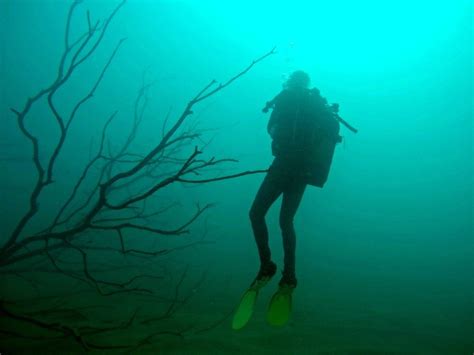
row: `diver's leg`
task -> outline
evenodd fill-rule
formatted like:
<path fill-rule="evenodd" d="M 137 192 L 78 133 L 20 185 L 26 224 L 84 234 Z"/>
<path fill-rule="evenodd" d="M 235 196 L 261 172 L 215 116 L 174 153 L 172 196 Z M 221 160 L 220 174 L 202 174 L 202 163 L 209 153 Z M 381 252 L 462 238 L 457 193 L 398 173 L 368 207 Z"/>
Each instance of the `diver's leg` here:
<path fill-rule="evenodd" d="M 295 263 L 295 259 L 296 237 L 293 223 L 294 217 L 301 201 L 306 187 L 305 183 L 294 180 L 286 186 L 283 192 L 283 199 L 280 214 L 280 225 L 282 232 L 284 255 L 284 266 L 282 282 L 288 283 L 296 286 Z"/>
<path fill-rule="evenodd" d="M 277 171 L 270 169 L 263 181 L 257 193 L 254 201 L 250 210 L 249 215 L 255 239 L 258 249 L 261 264 L 263 268 L 271 263 L 271 254 L 268 243 L 268 230 L 265 220 L 265 216 L 271 206 L 282 192 L 283 183 L 282 178 Z"/>

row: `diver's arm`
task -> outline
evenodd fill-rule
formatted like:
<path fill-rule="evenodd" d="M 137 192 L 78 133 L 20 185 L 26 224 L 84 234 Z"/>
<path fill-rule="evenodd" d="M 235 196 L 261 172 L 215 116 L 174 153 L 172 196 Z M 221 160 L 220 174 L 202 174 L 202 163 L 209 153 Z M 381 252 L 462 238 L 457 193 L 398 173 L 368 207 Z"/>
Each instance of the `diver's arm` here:
<path fill-rule="evenodd" d="M 278 122 L 278 109 L 276 112 L 274 109 L 280 99 L 284 93 L 284 90 L 283 90 L 270 101 L 267 102 L 266 105 L 262 111 L 265 113 L 267 113 L 269 109 L 273 109 L 269 120 L 267 126 L 267 131 L 272 138 L 273 138 L 275 130 L 275 128 Z"/>
<path fill-rule="evenodd" d="M 272 111 L 272 113 L 268 122 L 267 127 L 267 131 L 272 138 L 274 138 L 275 128 L 277 126 L 278 120 L 278 112 L 274 111 Z"/>
<path fill-rule="evenodd" d="M 281 94 L 278 94 L 278 95 L 271 100 L 272 101 L 267 101 L 265 106 L 262 110 L 263 113 L 268 113 L 269 109 L 273 109 L 278 98 Z"/>
<path fill-rule="evenodd" d="M 272 100 L 267 102 L 265 106 L 262 110 L 263 113 L 268 113 L 269 109 L 273 109 L 275 100 L 274 99 Z"/>
<path fill-rule="evenodd" d="M 285 90 L 283 90 L 271 100 L 266 102 L 266 104 L 264 108 L 262 110 L 263 113 L 268 113 L 269 109 L 273 109 L 275 106 L 275 105 L 282 95 L 283 95 L 284 91 Z"/>

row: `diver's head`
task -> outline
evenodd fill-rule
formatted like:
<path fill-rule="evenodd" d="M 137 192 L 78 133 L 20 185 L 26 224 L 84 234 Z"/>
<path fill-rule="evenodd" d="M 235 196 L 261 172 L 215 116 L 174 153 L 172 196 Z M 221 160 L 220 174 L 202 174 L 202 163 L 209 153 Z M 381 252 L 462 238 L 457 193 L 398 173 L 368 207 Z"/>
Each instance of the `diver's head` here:
<path fill-rule="evenodd" d="M 297 70 L 292 73 L 284 85 L 285 88 L 290 89 L 304 88 L 306 89 L 309 87 L 310 83 L 310 79 L 309 75 L 305 72 L 301 70 Z"/>

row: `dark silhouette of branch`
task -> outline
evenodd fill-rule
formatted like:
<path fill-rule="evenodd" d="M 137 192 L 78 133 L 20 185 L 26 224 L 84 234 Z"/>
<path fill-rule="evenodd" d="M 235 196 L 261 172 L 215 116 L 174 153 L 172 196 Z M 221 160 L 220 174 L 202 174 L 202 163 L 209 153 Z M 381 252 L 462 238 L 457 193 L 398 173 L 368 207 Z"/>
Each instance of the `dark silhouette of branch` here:
<path fill-rule="evenodd" d="M 30 198 L 30 207 L 27 213 L 23 216 L 10 237 L 1 250 L 5 251 L 15 243 L 26 225 L 38 211 L 38 199 L 44 187 L 51 183 L 51 177 L 49 171 L 52 171 L 56 153 L 51 157 L 47 175 L 45 180 L 45 170 L 42 165 L 39 158 L 39 139 L 29 132 L 25 125 L 25 119 L 33 104 L 48 93 L 48 100 L 61 129 L 61 136 L 59 145 L 61 145 L 65 136 L 63 123 L 52 105 L 52 96 L 59 88 L 65 84 L 79 63 L 74 64 L 74 58 L 71 64 L 65 75 L 63 75 L 63 69 L 65 61 L 71 49 L 67 45 L 63 54 L 57 78 L 54 81 L 48 88 L 40 90 L 36 95 L 28 99 L 23 109 L 20 111 L 13 109 L 12 110 L 17 116 L 18 123 L 20 130 L 31 142 L 33 146 L 33 161 L 38 174 L 36 183 Z M 108 25 L 120 8 L 124 5 L 125 1 L 122 1 L 116 8 L 109 17 L 98 40 L 93 47 L 83 59 L 81 63 L 95 50 L 101 41 Z M 76 1 L 71 6 L 66 27 L 66 38 L 69 32 L 71 18 L 75 8 L 80 3 Z M 83 44 L 76 53 L 75 58 L 80 54 L 82 50 L 93 35 L 90 31 L 89 36 L 84 40 Z M 104 72 L 109 65 L 107 64 Z M 103 75 L 101 75 L 99 83 Z"/>
<path fill-rule="evenodd" d="M 197 180 L 191 180 L 179 178 L 176 180 L 178 181 L 186 183 L 206 183 L 223 180 L 236 178 L 239 177 L 247 175 L 257 174 L 266 172 L 269 170 L 255 170 L 253 171 L 249 171 L 231 175 L 220 177 L 207 179 Z"/>
<path fill-rule="evenodd" d="M 197 105 L 218 93 L 246 74 L 258 63 L 275 53 L 275 48 L 254 60 L 245 68 L 220 85 L 214 80 L 200 89 L 175 118 L 170 108 L 163 119 L 161 136 L 147 149 L 136 148 L 136 144 L 149 102 L 149 91 L 155 82 L 143 79 L 134 102 L 130 128 L 122 144 L 115 144 L 108 134 L 120 111 L 115 110 L 105 120 L 97 147 L 92 145 L 87 163 L 81 167 L 72 188 L 61 201 L 56 201 L 57 210 L 51 211 L 51 218 L 39 228 L 35 224 L 41 211 L 39 202 L 48 186 L 53 186 L 64 175 L 58 168 L 60 159 L 66 159 L 64 147 L 81 113 L 104 81 L 125 40 L 121 39 L 113 48 L 98 72 L 86 94 L 74 101 L 70 112 L 63 112 L 56 101 L 71 79 L 96 52 L 117 13 L 125 5 L 125 0 L 119 2 L 104 21 L 95 20 L 88 9 L 84 18 L 86 29 L 75 39 L 71 38 L 71 22 L 83 0 L 72 0 L 67 16 L 62 51 L 55 76 L 50 84 L 27 99 L 23 107 L 19 109 L 11 108 L 21 133 L 32 146 L 31 159 L 36 176 L 28 201 L 28 206 L 0 248 L 0 274 L 26 282 L 36 293 L 36 300 L 49 298 L 40 297 L 43 284 L 33 277 L 37 271 L 63 277 L 99 297 L 118 295 L 130 297 L 143 297 L 164 305 L 159 315 L 142 317 L 138 306 L 126 321 L 102 322 L 86 315 L 93 305 L 72 308 L 60 303 L 65 300 L 60 297 L 55 305 L 30 312 L 22 306 L 15 310 L 11 301 L 0 300 L 0 315 L 49 332 L 48 339 L 72 339 L 84 350 L 134 350 L 153 342 L 157 337 L 167 335 L 182 337 L 194 328 L 187 326 L 177 330 L 167 329 L 153 330 L 133 344 L 104 345 L 93 340 L 95 336 L 131 328 L 136 324 L 143 325 L 159 322 L 171 318 L 193 298 L 194 291 L 203 286 L 205 274 L 188 290 L 184 281 L 189 277 L 189 267 L 185 269 L 178 281 L 174 285 L 174 294 L 166 297 L 156 294 L 157 286 L 142 287 L 138 280 L 148 279 L 164 283 L 169 272 L 165 265 L 160 276 L 127 262 L 156 260 L 165 255 L 209 242 L 202 240 L 175 247 L 145 249 L 128 238 L 128 233 L 156 239 L 168 236 L 178 239 L 191 233 L 191 227 L 214 205 L 209 203 L 202 207 L 198 203 L 192 216 L 184 217 L 171 228 L 160 226 L 156 217 L 164 214 L 176 204 L 165 206 L 164 201 L 159 201 L 160 208 L 149 202 L 158 199 L 157 192 L 177 183 L 194 185 L 238 178 L 248 175 L 263 173 L 268 170 L 254 170 L 219 176 L 209 176 L 218 167 L 238 161 L 231 158 L 205 158 L 204 151 L 212 140 L 206 142 L 195 124 L 184 124 Z M 49 154 L 39 157 L 45 146 L 45 138 L 29 129 L 27 123 L 32 111 L 41 102 L 45 104 L 59 130 Z M 27 339 L 37 339 L 35 335 L 24 334 L 15 330 L 0 328 L 1 334 Z M 110 252 L 127 263 L 102 262 L 95 257 Z M 127 273 L 110 275 L 110 271 L 117 271 L 122 267 Z"/>
<path fill-rule="evenodd" d="M 252 61 L 252 63 L 246 68 L 244 70 L 228 80 L 228 81 L 224 83 L 219 85 L 219 86 L 208 93 L 204 95 L 204 94 L 210 87 L 216 83 L 215 79 L 197 95 L 193 101 L 195 103 L 206 99 L 211 96 L 220 91 L 242 76 L 246 74 L 252 67 L 266 58 L 271 55 L 275 54 L 276 46 L 273 49 L 260 57 Z"/>

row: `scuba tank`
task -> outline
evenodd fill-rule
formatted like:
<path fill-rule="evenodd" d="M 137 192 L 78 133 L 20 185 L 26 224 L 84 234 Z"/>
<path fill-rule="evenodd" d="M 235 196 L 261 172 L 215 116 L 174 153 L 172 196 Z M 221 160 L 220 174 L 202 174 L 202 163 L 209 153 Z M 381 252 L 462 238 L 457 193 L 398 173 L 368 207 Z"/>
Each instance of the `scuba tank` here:
<path fill-rule="evenodd" d="M 332 162 L 336 145 L 341 142 L 342 138 L 339 134 L 341 122 L 354 132 L 358 132 L 338 116 L 338 104 L 328 105 L 326 100 L 322 97 L 317 89 L 305 90 L 298 93 L 290 90 L 283 90 L 272 100 L 267 103 L 263 112 L 273 109 L 268 126 L 268 130 L 272 137 L 272 153 L 275 157 L 278 164 L 291 173 L 301 175 L 305 182 L 310 185 L 322 188 L 327 180 Z"/>
<path fill-rule="evenodd" d="M 323 123 L 316 128 L 314 132 L 314 137 L 313 144 L 309 147 L 307 164 L 306 165 L 306 180 L 309 185 L 311 185 L 322 188 L 328 179 L 329 173 L 333 158 L 336 145 L 342 141 L 342 137 L 339 135 L 340 125 L 336 119 L 332 118 L 326 118 Z"/>

